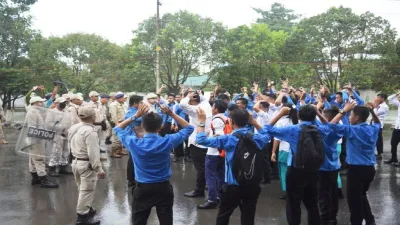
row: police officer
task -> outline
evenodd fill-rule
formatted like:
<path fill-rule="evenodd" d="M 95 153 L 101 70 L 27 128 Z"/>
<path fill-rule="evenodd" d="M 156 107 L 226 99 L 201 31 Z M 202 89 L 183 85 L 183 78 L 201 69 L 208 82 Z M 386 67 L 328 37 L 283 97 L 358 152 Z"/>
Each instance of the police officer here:
<path fill-rule="evenodd" d="M 66 108 L 67 104 L 66 99 L 62 97 L 58 97 L 54 102 L 55 108 L 48 112 L 46 116 L 46 128 L 52 130 L 56 131 L 53 141 L 52 155 L 49 164 L 49 176 L 56 177 L 60 177 L 59 173 L 70 173 L 67 168 L 68 164 L 68 158 L 69 154 L 67 138 L 68 130 L 71 126 L 70 112 Z"/>
<path fill-rule="evenodd" d="M 5 115 L 2 107 L 0 105 L 0 140 L 0 144 L 8 144 L 8 143 L 5 139 L 3 131 L 2 125 L 1 123 L 4 122 L 5 122 Z"/>
<path fill-rule="evenodd" d="M 104 94 L 99 97 L 101 97 L 100 101 L 102 105 L 103 114 L 105 115 L 106 120 L 106 124 L 107 128 L 105 132 L 106 133 L 106 137 L 105 144 L 109 145 L 110 144 L 112 143 L 110 139 L 112 135 L 112 128 L 110 123 L 109 122 L 109 121 L 111 118 L 109 107 L 110 96 L 106 94 Z"/>
<path fill-rule="evenodd" d="M 90 100 L 91 100 L 86 106 L 94 109 L 96 114 L 96 119 L 94 124 L 97 130 L 99 138 L 100 144 L 100 146 L 101 160 L 107 160 L 107 158 L 104 154 L 106 153 L 105 139 L 106 139 L 105 133 L 106 129 L 106 121 L 105 123 L 106 117 L 105 112 L 103 108 L 103 106 L 99 101 L 99 93 L 95 91 L 91 91 L 89 94 Z"/>
<path fill-rule="evenodd" d="M 110 105 L 111 119 L 114 125 L 115 126 L 122 122 L 125 114 L 124 101 L 125 101 L 123 92 L 117 92 L 115 96 L 116 100 Z M 122 146 L 117 136 L 116 136 L 114 131 L 113 130 L 112 140 L 111 153 L 110 157 L 115 158 L 119 158 L 123 155 L 127 155 L 128 153 L 124 151 L 123 152 Z"/>
<path fill-rule="evenodd" d="M 28 137 L 28 142 L 30 143 L 29 152 L 29 170 L 32 176 L 31 185 L 35 185 L 40 184 L 42 188 L 58 188 L 59 185 L 49 180 L 45 170 L 44 154 L 45 146 L 45 140 L 41 139 Z M 27 112 L 26 119 L 29 128 L 30 127 L 40 129 L 44 129 L 44 125 L 43 112 L 39 109 L 43 108 L 45 100 L 40 97 L 36 96 L 29 100 L 30 105 Z"/>
<path fill-rule="evenodd" d="M 110 96 L 110 101 L 109 99 L 110 104 L 114 102 L 115 100 L 115 98 L 116 92 L 112 92 L 108 95 Z"/>
<path fill-rule="evenodd" d="M 70 103 L 68 107 L 68 112 L 69 110 L 72 125 L 74 125 L 81 122 L 81 121 L 78 115 L 78 110 L 81 106 L 82 105 L 82 101 L 79 95 L 74 94 L 70 96 Z"/>
<path fill-rule="evenodd" d="M 93 124 L 96 119 L 96 113 L 94 109 L 90 107 L 83 107 L 79 109 L 78 114 L 82 121 L 82 122 L 71 127 L 68 134 L 68 139 L 72 155 L 72 169 L 79 192 L 78 200 L 76 209 L 77 215 L 76 225 L 89 225 L 100 224 L 100 221 L 94 219 L 96 212 L 92 207 L 92 203 L 94 198 L 95 190 L 98 178 L 100 179 L 104 179 L 105 175 L 100 162 L 100 152 L 99 139 L 97 130 Z"/>

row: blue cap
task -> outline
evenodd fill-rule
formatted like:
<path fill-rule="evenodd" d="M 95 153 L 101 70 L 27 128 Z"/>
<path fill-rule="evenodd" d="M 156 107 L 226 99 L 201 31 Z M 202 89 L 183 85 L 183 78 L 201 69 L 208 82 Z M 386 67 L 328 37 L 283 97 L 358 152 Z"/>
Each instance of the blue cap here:
<path fill-rule="evenodd" d="M 124 97 L 124 94 L 121 92 L 117 92 L 115 96 L 116 99 Z"/>
<path fill-rule="evenodd" d="M 104 94 L 100 95 L 100 98 L 109 98 L 111 97 L 107 94 Z"/>

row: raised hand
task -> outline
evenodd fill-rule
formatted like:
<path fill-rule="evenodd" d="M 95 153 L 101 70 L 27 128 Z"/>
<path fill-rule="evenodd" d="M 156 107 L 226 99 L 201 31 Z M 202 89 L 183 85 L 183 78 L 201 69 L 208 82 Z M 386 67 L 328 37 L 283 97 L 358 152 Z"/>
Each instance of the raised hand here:
<path fill-rule="evenodd" d="M 134 116 L 135 118 L 139 118 L 141 117 L 149 111 L 149 106 L 146 104 L 141 104 L 139 107 L 138 111 L 136 112 Z"/>
<path fill-rule="evenodd" d="M 356 102 L 355 101 L 351 101 L 351 102 L 346 103 L 345 107 L 343 109 L 344 112 L 349 112 L 356 106 Z"/>
<path fill-rule="evenodd" d="M 203 123 L 206 121 L 206 114 L 204 110 L 199 107 L 198 106 L 197 114 L 198 122 Z"/>
<path fill-rule="evenodd" d="M 166 105 L 161 105 L 160 108 L 164 114 L 166 114 L 170 116 L 172 116 L 173 113 L 171 109 Z"/>

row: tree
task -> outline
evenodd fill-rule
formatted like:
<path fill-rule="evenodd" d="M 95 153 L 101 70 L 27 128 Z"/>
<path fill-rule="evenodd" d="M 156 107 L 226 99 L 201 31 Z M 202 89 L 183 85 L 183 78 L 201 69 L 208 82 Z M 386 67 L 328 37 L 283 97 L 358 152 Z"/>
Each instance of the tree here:
<path fill-rule="evenodd" d="M 210 18 L 199 17 L 199 15 L 190 13 L 186 11 L 180 11 L 174 14 L 167 13 L 163 15 L 161 22 L 161 31 L 158 37 L 160 45 L 160 66 L 161 82 L 167 85 L 168 89 L 173 92 L 178 91 L 179 85 L 184 83 L 190 74 L 199 73 L 200 67 L 213 69 L 217 65 L 221 47 L 223 46 L 224 40 L 225 27 L 220 23 L 213 22 Z M 140 67 L 148 68 L 147 75 L 151 77 L 155 80 L 154 72 L 156 49 L 156 19 L 153 17 L 139 24 L 139 28 L 133 32 L 135 36 L 132 41 L 132 48 L 136 55 L 145 59 L 141 61 Z"/>
<path fill-rule="evenodd" d="M 271 30 L 273 31 L 277 31 L 282 30 L 286 32 L 291 32 L 292 28 L 292 27 L 296 25 L 296 20 L 300 19 L 300 15 L 294 14 L 294 10 L 289 9 L 285 8 L 283 4 L 277 3 L 272 3 L 270 11 L 266 11 L 258 8 L 253 8 L 253 10 L 260 14 L 261 14 L 262 17 L 257 19 L 257 23 L 263 23 L 268 24 Z"/>
<path fill-rule="evenodd" d="M 15 0 L 11 1 L 5 0 L 0 0 L 0 80 L 0 97 L 2 100 L 2 108 L 6 106 L 10 110 L 14 101 L 25 93 L 27 92 L 30 81 L 33 78 L 23 68 L 29 67 L 30 61 L 25 57 L 29 49 L 29 43 L 35 37 L 35 32 L 30 29 L 31 22 L 31 18 L 27 12 L 29 8 L 35 2 L 34 0 L 26 1 L 21 1 Z"/>
<path fill-rule="evenodd" d="M 361 15 L 354 14 L 350 8 L 341 7 L 337 8 L 331 8 L 326 12 L 313 17 L 302 20 L 286 43 L 284 55 L 285 60 L 297 62 L 302 62 L 314 70 L 309 78 L 325 85 L 334 92 L 348 81 L 356 82 L 356 85 L 366 87 L 371 85 L 376 74 L 382 69 L 374 67 L 379 64 L 381 58 L 393 51 L 393 44 L 395 40 L 395 32 L 390 26 L 389 22 L 368 12 Z"/>

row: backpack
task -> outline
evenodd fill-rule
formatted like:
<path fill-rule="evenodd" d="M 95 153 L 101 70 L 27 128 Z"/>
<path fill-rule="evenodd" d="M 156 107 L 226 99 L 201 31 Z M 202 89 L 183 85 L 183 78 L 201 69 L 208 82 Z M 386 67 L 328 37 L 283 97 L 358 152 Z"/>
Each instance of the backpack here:
<path fill-rule="evenodd" d="M 224 134 L 228 134 L 232 133 L 233 129 L 230 123 L 229 124 L 229 119 L 225 117 L 223 117 L 217 116 L 219 117 L 215 117 L 213 120 L 217 118 L 221 119 L 222 121 L 223 119 L 224 125 Z M 226 151 L 222 149 L 218 149 L 218 150 L 220 153 L 220 157 L 224 158 L 226 155 Z M 211 122 L 211 128 L 214 135 L 215 135 L 215 129 L 212 124 Z"/>
<path fill-rule="evenodd" d="M 264 165 L 263 159 L 263 155 L 261 150 L 256 144 L 253 139 L 253 134 L 249 132 L 245 135 L 236 133 L 233 135 L 240 139 L 239 140 L 234 154 L 232 170 L 234 176 L 239 185 L 242 186 L 259 185 L 263 177 Z"/>
<path fill-rule="evenodd" d="M 307 171 L 317 171 L 322 165 L 325 159 L 325 155 L 324 146 L 321 136 L 316 126 L 312 125 L 308 126 L 304 125 L 301 126 L 301 130 L 297 147 L 297 152 L 298 153 L 294 154 L 293 160 L 294 164 L 292 163 L 295 168 L 299 168 L 304 169 Z"/>

